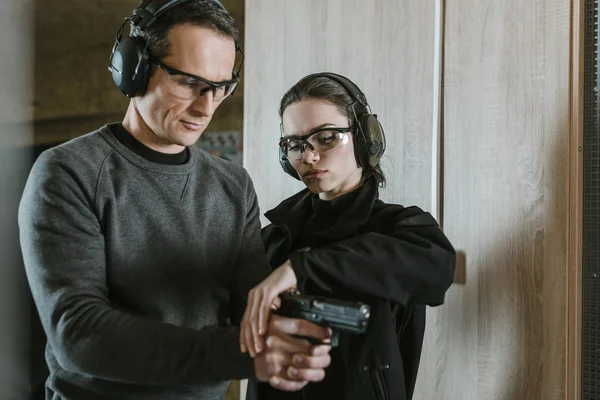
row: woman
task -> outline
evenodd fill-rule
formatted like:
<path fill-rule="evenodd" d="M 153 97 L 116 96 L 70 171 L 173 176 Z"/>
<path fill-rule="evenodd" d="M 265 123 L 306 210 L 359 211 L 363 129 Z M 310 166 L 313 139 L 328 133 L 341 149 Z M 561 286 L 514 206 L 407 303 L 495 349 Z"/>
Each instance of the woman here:
<path fill-rule="evenodd" d="M 277 307 L 279 294 L 296 288 L 301 293 L 369 304 L 371 311 L 368 329 L 363 335 L 341 333 L 338 346 L 330 350 L 331 362 L 322 381 L 305 386 L 300 392 L 284 392 L 263 383 L 250 382 L 248 399 L 354 399 L 358 400 L 411 399 L 416 379 L 425 328 L 425 307 L 443 304 L 445 292 L 454 280 L 455 251 L 432 216 L 418 208 L 385 203 L 378 199 L 378 188 L 386 183 L 379 162 L 385 148 L 385 137 L 376 117 L 370 113 L 366 99 L 360 90 L 348 79 L 336 74 L 322 73 L 304 77 L 283 96 L 279 112 L 282 119 L 280 145 L 281 164 L 286 172 L 303 182 L 307 188 L 286 200 L 265 215 L 272 223 L 263 229 L 263 239 L 274 272 L 250 292 L 240 337 L 242 351 L 249 351 L 252 357 L 263 349 L 266 323 L 271 309 Z M 280 379 L 292 378 L 297 371 L 292 363 Z"/>

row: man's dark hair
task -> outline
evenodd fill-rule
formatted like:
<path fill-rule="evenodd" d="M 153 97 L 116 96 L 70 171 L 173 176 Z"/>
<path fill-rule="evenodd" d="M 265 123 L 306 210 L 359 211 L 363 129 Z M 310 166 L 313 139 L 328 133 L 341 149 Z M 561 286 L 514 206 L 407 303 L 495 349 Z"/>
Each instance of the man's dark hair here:
<path fill-rule="evenodd" d="M 136 28 L 131 32 L 131 36 L 145 36 L 149 41 L 149 53 L 154 57 L 158 59 L 162 59 L 170 54 L 171 46 L 169 35 L 171 28 L 176 25 L 184 24 L 209 28 L 239 43 L 239 33 L 234 20 L 227 12 L 212 0 L 187 0 L 173 7 L 158 17 L 158 18 L 148 29 L 143 32 Z M 139 13 L 149 2 L 148 0 L 142 0 L 134 10 L 133 14 Z"/>

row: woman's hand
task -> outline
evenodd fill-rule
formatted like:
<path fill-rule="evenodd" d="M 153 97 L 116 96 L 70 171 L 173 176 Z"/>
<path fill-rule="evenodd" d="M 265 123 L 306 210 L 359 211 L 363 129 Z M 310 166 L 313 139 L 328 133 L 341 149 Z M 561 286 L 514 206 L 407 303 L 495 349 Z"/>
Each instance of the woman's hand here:
<path fill-rule="evenodd" d="M 268 319 L 272 308 L 277 308 L 278 295 L 291 289 L 295 289 L 297 284 L 297 279 L 290 260 L 288 260 L 277 268 L 262 282 L 249 292 L 247 306 L 241 323 L 240 338 L 240 347 L 242 352 L 248 351 L 252 357 L 261 352 L 264 346 L 263 341 L 263 337 L 266 331 Z"/>

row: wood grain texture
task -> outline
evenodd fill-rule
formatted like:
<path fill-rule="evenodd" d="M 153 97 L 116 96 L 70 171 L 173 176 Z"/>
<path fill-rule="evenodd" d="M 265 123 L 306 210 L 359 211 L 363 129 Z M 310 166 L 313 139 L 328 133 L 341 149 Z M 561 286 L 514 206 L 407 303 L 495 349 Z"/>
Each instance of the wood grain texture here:
<path fill-rule="evenodd" d="M 569 181 L 568 250 L 567 305 L 566 392 L 565 399 L 570 400 L 577 400 L 581 399 L 582 367 L 582 309 L 583 246 L 583 154 L 582 150 L 583 142 L 584 46 L 584 33 L 585 21 L 584 16 L 585 0 L 574 0 L 572 4 L 571 43 L 570 140 L 569 155 Z"/>
<path fill-rule="evenodd" d="M 436 360 L 426 359 L 421 370 L 417 399 L 518 399 L 565 399 L 566 293 L 569 136 L 569 48 L 570 2 L 564 0 L 485 2 L 466 0 L 447 0 L 446 9 L 444 123 L 444 161 L 445 179 L 444 204 L 445 230 L 456 247 L 467 253 L 466 284 L 451 288 L 444 307 L 434 311 L 437 324 L 428 325 L 428 346 L 435 348 Z"/>
<path fill-rule="evenodd" d="M 450 289 L 445 306 L 428 310 L 427 332 L 415 399 L 478 400 L 565 399 L 567 374 L 567 277 L 570 209 L 569 179 L 571 114 L 570 45 L 571 4 L 570 0 L 504 1 L 446 0 L 444 62 L 444 147 L 444 229 L 458 250 L 466 254 L 465 282 Z M 389 184 L 382 197 L 387 200 L 430 208 L 434 2 L 384 0 L 378 1 L 291 1 L 248 0 L 246 17 L 247 57 L 245 104 L 245 164 L 255 182 L 263 212 L 302 187 L 278 169 L 276 143 L 279 132 L 278 103 L 285 90 L 307 73 L 328 69 L 349 76 L 363 89 L 386 128 L 388 138 L 387 169 Z"/>
<path fill-rule="evenodd" d="M 246 77 L 244 130 L 245 138 L 245 165 L 254 179 L 261 207 L 264 212 L 304 187 L 283 172 L 279 166 L 277 144 L 280 120 L 277 111 L 284 92 L 305 75 L 315 72 L 330 71 L 342 74 L 354 81 L 367 96 L 373 112 L 377 114 L 386 132 L 387 150 L 382 161 L 389 188 L 382 191 L 382 197 L 387 200 L 404 204 L 417 204 L 427 209 L 430 205 L 433 53 L 433 26 L 434 12 L 432 3 L 406 0 L 402 1 L 317 0 L 290 1 L 248 0 L 246 10 Z"/>

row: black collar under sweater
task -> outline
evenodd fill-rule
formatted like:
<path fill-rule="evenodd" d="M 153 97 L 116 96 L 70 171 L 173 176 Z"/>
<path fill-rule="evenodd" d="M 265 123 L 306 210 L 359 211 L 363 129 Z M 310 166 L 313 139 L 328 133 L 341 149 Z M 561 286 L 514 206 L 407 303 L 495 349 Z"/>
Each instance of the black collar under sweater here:
<path fill-rule="evenodd" d="M 181 152 L 174 154 L 170 154 L 159 152 L 148 147 L 143 144 L 127 131 L 121 123 L 112 126 L 112 132 L 119 142 L 138 155 L 149 161 L 160 164 L 173 165 L 178 165 L 185 164 L 189 158 L 189 149 L 186 148 Z"/>

